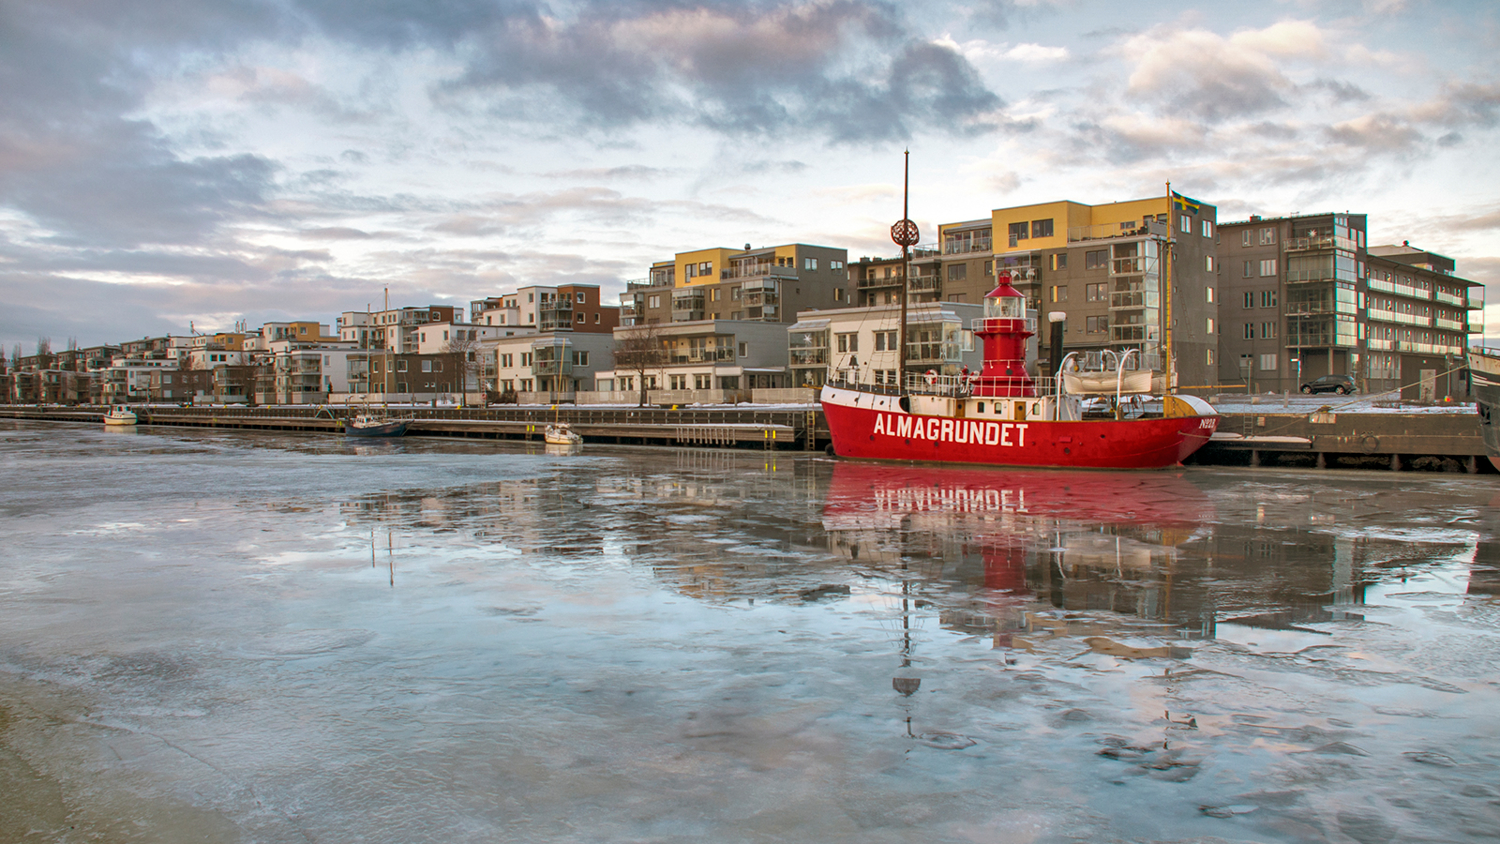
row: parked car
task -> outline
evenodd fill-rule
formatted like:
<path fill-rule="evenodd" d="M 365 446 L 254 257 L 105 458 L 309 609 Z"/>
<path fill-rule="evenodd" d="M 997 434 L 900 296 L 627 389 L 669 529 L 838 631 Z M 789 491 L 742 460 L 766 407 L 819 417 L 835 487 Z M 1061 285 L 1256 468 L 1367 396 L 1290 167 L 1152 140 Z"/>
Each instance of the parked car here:
<path fill-rule="evenodd" d="M 1330 374 L 1322 376 L 1312 381 L 1301 385 L 1301 393 L 1306 394 L 1312 394 L 1330 392 L 1345 395 L 1355 392 L 1356 386 L 1353 378 L 1347 375 Z"/>

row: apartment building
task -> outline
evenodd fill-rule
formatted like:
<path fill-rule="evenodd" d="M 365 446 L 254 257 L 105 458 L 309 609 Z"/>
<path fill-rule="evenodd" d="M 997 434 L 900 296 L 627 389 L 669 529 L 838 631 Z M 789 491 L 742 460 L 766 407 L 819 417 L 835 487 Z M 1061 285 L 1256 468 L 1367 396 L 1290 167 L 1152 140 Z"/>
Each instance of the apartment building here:
<path fill-rule="evenodd" d="M 1375 245 L 1368 247 L 1366 286 L 1366 387 L 1372 391 L 1401 389 L 1403 398 L 1433 400 L 1449 396 L 1466 398 L 1468 394 L 1463 369 L 1466 363 L 1463 356 L 1471 335 L 1484 335 L 1484 285 L 1455 276 L 1455 260 L 1434 252 L 1419 249 L 1404 241 L 1399 245 Z"/>
<path fill-rule="evenodd" d="M 598 285 L 569 284 L 556 286 L 529 286 L 520 288 L 514 293 L 472 301 L 470 305 L 470 321 L 476 325 L 522 327 L 537 331 L 568 331 L 609 334 L 620 324 L 620 310 L 618 306 L 604 304 Z"/>
<path fill-rule="evenodd" d="M 900 307 L 885 304 L 866 307 L 807 311 L 798 313 L 798 321 L 787 328 L 790 386 L 816 389 L 836 377 L 848 382 L 896 386 L 898 382 L 898 349 L 900 341 Z M 966 367 L 977 374 L 983 366 L 983 351 L 972 331 L 973 322 L 983 317 L 983 304 L 943 302 L 910 304 L 907 319 L 907 371 L 957 375 Z M 1033 339 L 1030 351 L 1035 355 L 1036 345 Z"/>
<path fill-rule="evenodd" d="M 518 399 L 551 403 L 574 400 L 578 392 L 595 391 L 598 373 L 612 369 L 615 344 L 613 333 L 548 331 L 503 337 L 486 343 L 484 356 L 489 363 L 492 374 L 484 388 L 506 396 L 515 395 Z"/>
<path fill-rule="evenodd" d="M 1162 370 L 1162 353 L 1170 347 L 1172 378 L 1177 386 L 1204 386 L 1218 383 L 1220 326 L 1217 263 L 1214 246 L 1217 222 L 1215 206 L 1176 195 L 1170 201 L 1164 196 L 1100 205 L 1061 201 L 996 209 L 986 218 L 940 225 L 937 245 L 917 248 L 910 271 L 911 300 L 980 304 L 1002 273 L 1010 273 L 1013 285 L 1039 314 L 1064 314 L 1064 353 L 1138 350 L 1144 364 Z M 869 266 L 882 276 L 863 289 L 885 301 L 884 266 Z"/>
<path fill-rule="evenodd" d="M 417 354 L 421 329 L 429 325 L 443 323 L 451 325 L 463 322 L 464 313 L 462 308 L 448 305 L 432 305 L 424 307 L 406 307 L 377 311 L 358 312 L 354 311 L 344 312 L 336 321 L 337 335 L 328 339 L 354 343 L 358 349 L 383 349 L 395 354 Z"/>
<path fill-rule="evenodd" d="M 1350 374 L 1366 392 L 1404 388 L 1408 398 L 1460 394 L 1455 378 L 1469 335 L 1482 332 L 1483 288 L 1479 283 L 1455 277 L 1453 260 L 1409 245 L 1368 247 L 1366 214 L 1322 213 L 1269 218 L 1257 216 L 1221 226 L 1219 250 L 1226 322 L 1220 375 L 1223 381 L 1246 384 L 1251 391 L 1297 391 L 1302 384 L 1326 374 Z"/>
<path fill-rule="evenodd" d="M 692 400 L 709 400 L 705 395 L 715 391 L 724 401 L 748 396 L 752 389 L 782 389 L 788 385 L 785 323 L 762 320 L 715 320 L 711 319 L 623 326 L 615 331 L 615 348 L 627 350 L 643 342 L 660 345 L 660 353 L 636 358 L 652 360 L 648 367 L 616 358 L 596 376 L 597 391 L 630 394 L 641 389 L 666 390 L 683 394 L 696 393 L 699 397 Z"/>
<path fill-rule="evenodd" d="M 621 295 L 621 326 L 702 321 L 759 321 L 789 324 L 798 311 L 813 308 L 840 307 L 851 303 L 846 249 L 793 243 L 756 249 L 747 244 L 744 249 L 714 248 L 678 253 L 672 259 L 653 263 L 648 278 L 627 282 L 627 291 Z"/>

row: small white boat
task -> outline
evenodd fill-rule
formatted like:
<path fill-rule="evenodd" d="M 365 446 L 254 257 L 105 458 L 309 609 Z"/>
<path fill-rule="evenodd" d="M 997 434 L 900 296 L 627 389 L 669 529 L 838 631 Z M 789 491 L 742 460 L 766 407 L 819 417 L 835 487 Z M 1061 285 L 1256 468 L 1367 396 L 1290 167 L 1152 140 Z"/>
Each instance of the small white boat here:
<path fill-rule="evenodd" d="M 580 435 L 572 431 L 568 422 L 548 424 L 544 432 L 544 442 L 549 445 L 564 445 L 569 446 L 582 444 L 583 439 Z"/>
<path fill-rule="evenodd" d="M 133 426 L 137 424 L 138 420 L 137 414 L 124 405 L 117 405 L 111 407 L 103 416 L 104 424 L 108 426 Z"/>

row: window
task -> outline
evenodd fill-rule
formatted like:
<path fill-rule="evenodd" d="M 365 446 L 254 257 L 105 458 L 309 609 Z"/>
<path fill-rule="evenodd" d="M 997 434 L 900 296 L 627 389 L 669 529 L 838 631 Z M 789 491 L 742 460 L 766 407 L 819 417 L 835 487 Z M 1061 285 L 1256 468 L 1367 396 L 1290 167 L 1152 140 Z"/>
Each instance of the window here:
<path fill-rule="evenodd" d="M 601 324 L 602 318 L 600 313 L 594 313 L 594 324 Z"/>
<path fill-rule="evenodd" d="M 1067 286 L 1052 286 L 1052 296 L 1051 301 L 1055 303 L 1067 301 Z"/>
<path fill-rule="evenodd" d="M 1252 245 L 1252 232 L 1248 229 L 1242 230 L 1242 247 L 1248 247 Z"/>
<path fill-rule="evenodd" d="M 1180 230 L 1186 233 L 1190 233 L 1192 229 L 1190 218 L 1186 215 L 1180 215 Z"/>
<path fill-rule="evenodd" d="M 1268 308 L 1277 307 L 1277 291 L 1273 289 L 1261 291 L 1260 296 L 1260 301 L 1261 307 Z"/>
<path fill-rule="evenodd" d="M 836 335 L 837 350 L 841 353 L 858 352 L 858 333 L 841 333 Z"/>
<path fill-rule="evenodd" d="M 396 363 L 396 371 L 401 372 L 407 372 L 407 360 L 398 360 Z"/>
<path fill-rule="evenodd" d="M 742 289 L 738 286 L 730 287 L 730 296 L 731 300 L 738 301 L 742 299 Z M 736 317 L 737 320 L 740 317 Z"/>
<path fill-rule="evenodd" d="M 503 368 L 508 368 L 513 366 L 513 354 L 510 353 L 500 354 L 500 366 Z"/>
<path fill-rule="evenodd" d="M 1215 334 L 1215 320 L 1212 318 L 1208 318 L 1206 321 L 1206 333 L 1210 335 Z"/>
<path fill-rule="evenodd" d="M 711 383 L 711 375 L 703 374 L 696 374 L 694 377 L 694 389 L 699 390 L 705 390 L 710 389 Z"/>
<path fill-rule="evenodd" d="M 1091 270 L 1104 269 L 1108 261 L 1108 250 L 1094 250 L 1085 252 L 1085 270 Z"/>
<path fill-rule="evenodd" d="M 589 366 L 590 362 L 590 352 L 586 351 L 573 351 L 573 365 L 583 367 Z"/>
<path fill-rule="evenodd" d="M 993 277 L 993 267 L 994 263 L 991 259 L 983 262 L 983 272 L 985 277 Z"/>
<path fill-rule="evenodd" d="M 845 292 L 843 288 L 834 288 L 834 297 L 835 301 L 843 301 Z"/>
<path fill-rule="evenodd" d="M 535 300 L 535 293 L 528 293 L 528 303 L 533 303 Z"/>
<path fill-rule="evenodd" d="M 1215 350 L 1209 347 L 1206 351 L 1206 364 L 1212 367 L 1215 363 Z"/>
<path fill-rule="evenodd" d="M 1254 261 L 1244 261 L 1244 277 L 1247 278 L 1253 277 L 1254 271 Z"/>
<path fill-rule="evenodd" d="M 1055 253 L 1049 256 L 1050 269 L 1054 270 L 1065 269 L 1067 266 L 1067 253 Z"/>
<path fill-rule="evenodd" d="M 1254 307 L 1255 297 L 1255 293 L 1252 291 L 1245 291 L 1243 294 L 1243 307 L 1246 309 L 1250 309 Z"/>
<path fill-rule="evenodd" d="M 966 280 L 967 265 L 962 263 L 948 265 L 947 269 L 948 273 L 948 279 L 950 282 Z"/>
<path fill-rule="evenodd" d="M 576 316 L 576 323 L 585 323 L 585 314 L 580 312 Z"/>
<path fill-rule="evenodd" d="M 1210 286 L 1205 288 L 1206 296 L 1206 301 L 1209 303 L 1215 303 L 1215 288 Z"/>
<path fill-rule="evenodd" d="M 738 345 L 738 353 L 740 357 L 744 357 L 748 355 L 748 343 L 744 342 L 740 342 Z"/>
<path fill-rule="evenodd" d="M 526 367 L 531 366 L 533 357 L 532 353 L 524 352 L 520 354 L 521 362 L 521 366 Z"/>
<path fill-rule="evenodd" d="M 701 262 L 698 266 L 698 275 L 701 277 L 707 277 L 712 275 L 713 271 L 713 267 L 711 262 Z"/>
<path fill-rule="evenodd" d="M 804 270 L 814 271 L 818 269 L 818 259 L 813 257 L 804 258 Z"/>
<path fill-rule="evenodd" d="M 656 309 L 660 307 L 660 295 L 652 295 L 648 297 L 647 304 L 648 308 L 652 309 Z"/>
<path fill-rule="evenodd" d="M 846 262 L 834 260 L 830 260 L 829 264 L 830 270 L 835 271 L 844 269 Z"/>
<path fill-rule="evenodd" d="M 1274 339 L 1277 335 L 1277 321 L 1261 322 L 1260 335 L 1262 339 Z"/>
<path fill-rule="evenodd" d="M 1267 245 L 1276 243 L 1275 235 L 1276 231 L 1274 228 L 1264 228 L 1260 230 L 1260 236 L 1259 241 L 1261 245 Z"/>
<path fill-rule="evenodd" d="M 1091 302 L 1100 301 L 1107 301 L 1107 283 L 1086 284 L 1086 300 Z"/>
<path fill-rule="evenodd" d="M 1085 328 L 1087 333 L 1107 333 L 1109 328 L 1109 318 L 1106 316 L 1091 316 L 1086 318 Z"/>
<path fill-rule="evenodd" d="M 669 390 L 686 390 L 687 377 L 683 374 L 671 374 L 669 377 Z"/>
<path fill-rule="evenodd" d="M 878 331 L 874 333 L 875 341 L 875 351 L 895 351 L 898 346 L 898 331 Z"/>
<path fill-rule="evenodd" d="M 1212 237 L 1212 230 L 1213 224 L 1209 221 L 1204 220 L 1201 224 L 1201 233 L 1204 238 Z"/>
<path fill-rule="evenodd" d="M 1255 325 L 1254 323 L 1245 323 L 1243 327 L 1243 339 L 1253 340 L 1256 336 Z"/>
<path fill-rule="evenodd" d="M 1027 239 L 1028 235 L 1029 227 L 1027 222 L 1022 221 L 1008 224 L 1008 233 L 1010 241 L 1013 245 L 1016 241 Z"/>
<path fill-rule="evenodd" d="M 1265 259 L 1260 261 L 1259 270 L 1260 277 L 1272 277 L 1276 275 L 1277 271 L 1277 261 L 1274 259 Z"/>
<path fill-rule="evenodd" d="M 1278 366 L 1277 354 L 1271 354 L 1263 354 L 1259 356 L 1259 369 L 1262 371 L 1276 371 Z"/>
<path fill-rule="evenodd" d="M 586 300 L 584 292 L 577 292 L 575 295 L 577 304 L 584 304 Z"/>
<path fill-rule="evenodd" d="M 1206 257 L 1206 271 L 1210 273 L 1215 272 L 1214 260 L 1214 256 L 1210 255 Z"/>
<path fill-rule="evenodd" d="M 1044 220 L 1035 220 L 1031 222 L 1031 238 L 1043 238 L 1052 237 L 1054 232 L 1054 219 L 1046 219 Z"/>

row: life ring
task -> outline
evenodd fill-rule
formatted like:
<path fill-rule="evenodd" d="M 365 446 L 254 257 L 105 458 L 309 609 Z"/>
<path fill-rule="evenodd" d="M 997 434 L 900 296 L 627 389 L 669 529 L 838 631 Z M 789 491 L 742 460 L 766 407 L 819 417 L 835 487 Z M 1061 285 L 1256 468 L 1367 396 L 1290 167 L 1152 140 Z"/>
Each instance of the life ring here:
<path fill-rule="evenodd" d="M 925 376 L 926 383 L 930 386 L 935 385 L 938 377 L 936 372 L 930 369 L 926 371 Z"/>

